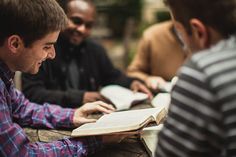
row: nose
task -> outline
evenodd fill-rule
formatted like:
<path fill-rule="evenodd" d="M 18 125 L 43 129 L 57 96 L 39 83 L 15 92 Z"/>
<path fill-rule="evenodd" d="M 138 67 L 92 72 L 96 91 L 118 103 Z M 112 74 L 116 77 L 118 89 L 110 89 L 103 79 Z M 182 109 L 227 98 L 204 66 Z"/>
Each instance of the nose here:
<path fill-rule="evenodd" d="M 86 32 L 86 28 L 85 24 L 80 24 L 82 25 L 77 26 L 76 30 L 77 28 L 77 32 L 78 31 L 82 33 L 85 33 Z"/>
<path fill-rule="evenodd" d="M 49 52 L 47 58 L 50 59 L 54 59 L 56 55 L 55 49 L 54 45 L 51 50 Z"/>

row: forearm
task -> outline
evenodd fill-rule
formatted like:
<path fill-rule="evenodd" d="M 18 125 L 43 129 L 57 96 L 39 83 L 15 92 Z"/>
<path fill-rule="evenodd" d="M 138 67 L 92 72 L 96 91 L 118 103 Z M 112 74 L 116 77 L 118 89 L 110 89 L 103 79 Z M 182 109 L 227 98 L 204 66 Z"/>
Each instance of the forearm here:
<path fill-rule="evenodd" d="M 64 139 L 47 143 L 43 143 L 39 142 L 35 143 L 30 143 L 24 132 L 17 124 L 13 124 L 11 128 L 9 128 L 5 131 L 0 134 L 1 149 L 0 156 L 6 157 L 25 156 L 25 157 L 30 156 L 42 156 L 55 157 L 72 156 L 83 157 L 94 152 L 102 147 L 101 142 L 102 141 L 94 137 L 86 138 L 68 139 Z M 8 138 L 11 137 L 11 139 Z"/>
<path fill-rule="evenodd" d="M 73 109 L 64 109 L 59 106 L 55 105 L 51 105 L 46 103 L 42 105 L 38 105 L 33 103 L 28 102 L 27 105 L 19 107 L 18 109 L 14 111 L 13 116 L 22 126 L 26 126 L 30 125 L 30 126 L 38 128 L 40 127 L 44 127 L 52 129 L 59 128 L 69 128 L 74 127 L 73 121 L 74 111 Z"/>
<path fill-rule="evenodd" d="M 15 96 L 13 100 L 12 98 L 12 115 L 15 121 L 24 126 L 29 125 L 35 127 L 41 127 L 54 128 L 63 127 L 67 128 L 73 126 L 73 120 L 74 110 L 72 109 L 64 109 L 59 106 L 46 104 L 46 102 L 44 105 L 40 105 L 33 103 L 29 102 L 29 100 L 25 98 L 23 94 L 15 89 Z"/>
<path fill-rule="evenodd" d="M 144 72 L 136 70 L 127 70 L 127 75 L 130 77 L 136 78 L 143 81 L 144 82 L 145 82 L 147 78 L 151 76 L 151 75 L 148 74 Z"/>

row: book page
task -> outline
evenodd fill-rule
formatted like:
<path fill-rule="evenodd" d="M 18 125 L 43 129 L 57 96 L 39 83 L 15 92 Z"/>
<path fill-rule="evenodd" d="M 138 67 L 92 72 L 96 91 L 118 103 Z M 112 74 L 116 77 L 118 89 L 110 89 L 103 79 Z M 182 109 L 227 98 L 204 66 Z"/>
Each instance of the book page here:
<path fill-rule="evenodd" d="M 162 108 L 164 107 L 167 111 L 168 109 L 170 104 L 171 98 L 170 94 L 168 93 L 160 93 L 156 95 L 151 102 L 152 106 L 158 108 Z"/>
<path fill-rule="evenodd" d="M 144 100 L 148 99 L 148 95 L 144 93 L 136 92 L 134 92 L 127 88 L 122 87 L 118 85 L 108 85 L 110 86 L 103 87 L 100 92 L 102 96 L 103 96 L 111 101 L 115 106 L 117 110 L 126 110 L 130 108 L 133 102 L 143 101 Z"/>
<path fill-rule="evenodd" d="M 173 87 L 176 83 L 178 81 L 178 77 L 176 76 L 172 78 L 172 80 L 163 85 L 161 84 L 160 83 L 159 88 L 162 92 L 166 92 L 170 93 Z"/>
<path fill-rule="evenodd" d="M 168 92 L 169 94 L 170 90 L 171 92 L 172 86 L 171 82 L 166 82 L 165 85 L 159 85 L 159 87 L 160 91 L 164 92 Z"/>
<path fill-rule="evenodd" d="M 111 133 L 127 131 L 136 130 L 141 128 L 148 124 L 149 122 L 154 121 L 155 121 L 157 116 L 162 110 L 161 109 L 153 108 L 149 108 L 151 109 L 146 109 L 134 110 L 126 111 L 116 112 L 102 116 L 96 123 L 91 123 L 85 124 L 72 131 L 72 136 L 81 136 L 94 135 L 107 134 Z"/>
<path fill-rule="evenodd" d="M 159 124 L 158 126 L 148 127 L 143 129 L 140 138 L 141 136 L 141 141 L 142 141 L 149 155 L 149 156 L 154 157 L 156 148 L 156 146 L 158 139 L 158 134 L 163 127 L 163 124 Z"/>

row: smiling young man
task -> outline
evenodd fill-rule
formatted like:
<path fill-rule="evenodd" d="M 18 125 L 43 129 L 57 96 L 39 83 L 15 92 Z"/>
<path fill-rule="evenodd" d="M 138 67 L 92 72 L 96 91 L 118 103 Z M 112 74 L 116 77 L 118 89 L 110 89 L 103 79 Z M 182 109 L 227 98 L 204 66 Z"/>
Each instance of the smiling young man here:
<path fill-rule="evenodd" d="M 51 129 L 58 128 L 73 128 L 87 122 L 93 122 L 96 120 L 87 118 L 90 113 L 99 111 L 106 113 L 112 112 L 114 108 L 102 102 L 97 102 L 88 104 L 78 109 L 64 109 L 58 106 L 45 103 L 41 105 L 29 102 L 22 93 L 14 88 L 13 82 L 14 72 L 19 71 L 25 72 L 33 74 L 37 73 L 42 62 L 48 59 L 53 59 L 55 55 L 54 45 L 61 29 L 65 28 L 67 19 L 63 11 L 55 0 L 0 0 L 0 19 L 2 22 L 0 25 L 0 157 L 47 156 L 53 157 L 70 156 L 85 156 L 89 153 L 91 153 L 101 146 L 101 139 L 105 141 L 105 137 L 98 139 L 94 137 L 90 137 L 81 139 L 69 139 L 67 138 L 49 143 L 31 143 L 21 127 L 24 126 L 29 126 L 37 128 L 47 128 Z"/>
<path fill-rule="evenodd" d="M 236 156 L 236 81 L 236 39 L 235 35 L 236 31 L 236 0 L 166 0 L 167 5 L 170 7 L 175 26 L 187 48 L 191 49 L 192 55 L 188 62 L 179 70 L 179 79 L 173 89 L 171 103 L 168 116 L 163 129 L 159 134 L 158 145 L 156 151 L 156 157 L 227 157 Z"/>
<path fill-rule="evenodd" d="M 91 102 L 98 100 L 103 100 L 103 97 L 100 95 L 99 90 L 102 86 L 113 84 L 117 84 L 129 88 L 147 93 L 151 96 L 150 91 L 145 86 L 145 85 L 136 80 L 130 78 L 126 76 L 113 66 L 103 47 L 92 40 L 89 39 L 96 16 L 96 9 L 93 3 L 88 0 L 58 0 L 58 1 L 64 10 L 69 20 L 69 24 L 66 28 L 60 35 L 58 39 L 58 43 L 55 45 L 57 53 L 55 60 L 46 61 L 42 66 L 38 74 L 34 75 L 23 74 L 22 77 L 23 82 L 22 83 L 23 91 L 27 98 L 35 102 L 41 103 L 45 101 L 58 104 L 65 107 L 78 107 L 84 103 Z"/>

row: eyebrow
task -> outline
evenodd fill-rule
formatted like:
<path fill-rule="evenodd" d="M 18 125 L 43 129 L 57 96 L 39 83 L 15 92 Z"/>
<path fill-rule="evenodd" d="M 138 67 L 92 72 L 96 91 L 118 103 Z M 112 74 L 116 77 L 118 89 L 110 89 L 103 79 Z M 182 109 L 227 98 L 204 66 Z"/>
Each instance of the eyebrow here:
<path fill-rule="evenodd" d="M 43 45 L 53 45 L 57 42 L 48 42 Z"/>
<path fill-rule="evenodd" d="M 75 16 L 71 16 L 68 18 L 75 19 L 81 19 L 83 22 L 88 23 L 95 23 L 95 20 L 85 20 L 81 17 Z"/>

